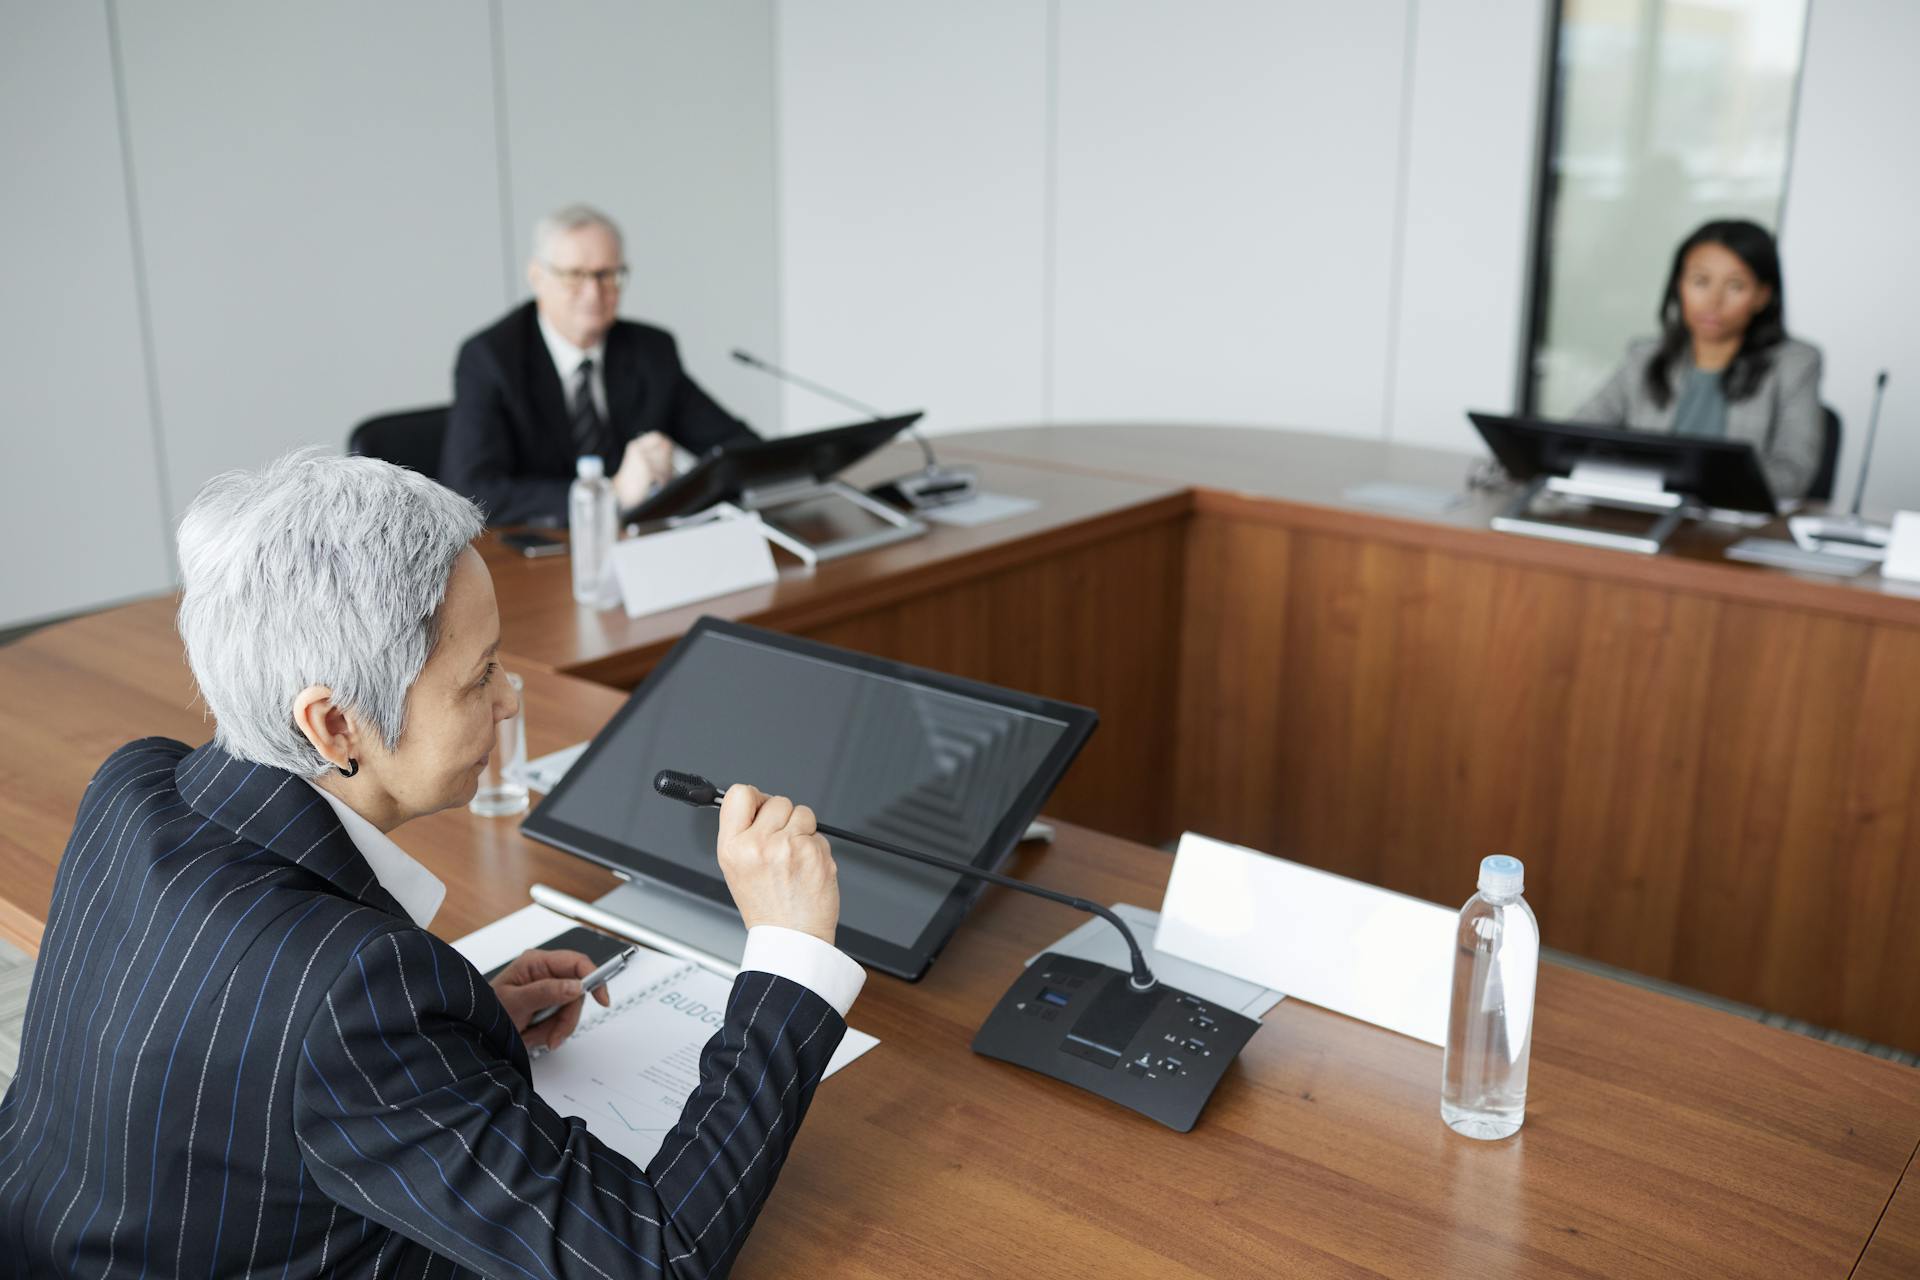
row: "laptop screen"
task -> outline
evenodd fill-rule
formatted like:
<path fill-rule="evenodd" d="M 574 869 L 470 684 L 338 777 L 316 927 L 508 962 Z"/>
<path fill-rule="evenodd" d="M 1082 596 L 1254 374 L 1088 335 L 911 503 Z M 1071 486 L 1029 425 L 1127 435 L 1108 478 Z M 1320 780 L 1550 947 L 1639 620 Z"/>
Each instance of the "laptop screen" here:
<path fill-rule="evenodd" d="M 661 768 L 699 774 L 722 786 L 741 781 L 812 807 L 821 822 L 985 868 L 1008 854 L 1093 726 L 1089 711 L 755 629 L 703 619 L 635 694 L 526 825 L 531 836 L 586 835 L 554 840 L 615 866 L 730 902 L 715 859 L 718 814 L 663 798 L 650 782 Z M 870 939 L 901 952 L 930 954 L 943 940 L 942 913 L 956 920 L 976 886 L 968 879 L 860 845 L 833 840 L 841 898 L 842 945 L 861 959 L 849 939 Z"/>

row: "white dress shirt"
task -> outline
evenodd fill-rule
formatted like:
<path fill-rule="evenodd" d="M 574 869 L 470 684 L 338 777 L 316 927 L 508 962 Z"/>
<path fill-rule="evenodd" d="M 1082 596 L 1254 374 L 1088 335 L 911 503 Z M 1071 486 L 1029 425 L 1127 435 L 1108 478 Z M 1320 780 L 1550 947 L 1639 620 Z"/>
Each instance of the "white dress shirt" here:
<path fill-rule="evenodd" d="M 396 899 L 416 925 L 427 928 L 447 893 L 444 883 L 402 850 L 385 834 L 338 798 L 309 780 L 309 784 L 333 809 L 350 839 L 369 865 L 381 886 Z"/>
<path fill-rule="evenodd" d="M 811 935 L 779 926 L 761 925 L 749 929 L 739 969 L 765 972 L 803 985 L 833 1007 L 844 1021 L 867 977 L 863 968 L 839 949 Z M 389 837 L 338 798 L 309 781 L 309 785 L 333 808 L 349 838 L 370 866 L 377 880 L 399 903 L 416 925 L 426 929 L 445 897 L 445 886 L 438 878 L 397 846 Z"/>
<path fill-rule="evenodd" d="M 761 925 L 750 928 L 739 969 L 765 972 L 788 979 L 816 993 L 845 1019 L 867 977 L 863 968 L 844 952 L 812 935 L 780 926 Z"/>
<path fill-rule="evenodd" d="M 559 376 L 567 409 L 570 417 L 577 392 L 580 364 L 590 357 L 594 362 L 591 378 L 591 390 L 596 408 L 603 423 L 608 421 L 608 406 L 605 385 L 604 364 L 605 348 L 604 339 L 593 347 L 584 350 L 573 345 L 552 328 L 543 317 L 537 317 L 538 327 Z M 604 459 L 609 476 L 617 467 L 618 459 Z"/>

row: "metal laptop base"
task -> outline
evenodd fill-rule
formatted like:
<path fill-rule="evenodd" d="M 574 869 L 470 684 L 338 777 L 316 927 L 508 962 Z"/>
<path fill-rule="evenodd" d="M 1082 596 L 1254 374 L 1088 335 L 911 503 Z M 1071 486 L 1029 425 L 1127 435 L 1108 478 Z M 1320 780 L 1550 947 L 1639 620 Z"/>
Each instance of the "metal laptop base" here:
<path fill-rule="evenodd" d="M 768 536 L 810 565 L 925 535 L 929 527 L 918 519 L 904 515 L 845 482 L 837 480 L 786 486 L 770 490 L 746 490 L 739 505 L 759 517 L 769 530 Z M 824 501 L 849 503 L 880 522 L 882 527 L 865 533 L 817 541 L 800 528 L 794 518 L 802 505 Z"/>
<path fill-rule="evenodd" d="M 1636 483 L 1619 484 L 1617 475 L 1597 481 L 1576 467 L 1573 478 L 1543 477 L 1535 479 L 1490 521 L 1492 529 L 1545 539 L 1644 554 L 1658 554 L 1679 525 L 1684 514 L 1680 497 Z M 1649 528 L 1638 534 L 1573 523 L 1540 519 L 1529 514 L 1535 500 L 1545 490 L 1608 508 L 1658 514 Z"/>
<path fill-rule="evenodd" d="M 623 936 L 652 944 L 656 938 L 677 942 L 681 948 L 718 961 L 729 967 L 737 966 L 745 948 L 747 933 L 738 911 L 653 881 L 630 880 L 594 901 L 591 906 L 614 922 L 639 927 L 618 929 Z"/>

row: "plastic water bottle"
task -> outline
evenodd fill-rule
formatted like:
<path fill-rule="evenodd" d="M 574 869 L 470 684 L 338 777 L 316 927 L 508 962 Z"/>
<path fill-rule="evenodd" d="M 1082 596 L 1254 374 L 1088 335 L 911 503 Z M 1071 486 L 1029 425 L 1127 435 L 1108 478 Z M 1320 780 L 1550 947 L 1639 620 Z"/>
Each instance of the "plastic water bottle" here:
<path fill-rule="evenodd" d="M 1475 1139 L 1503 1139 L 1518 1131 L 1523 1123 L 1539 952 L 1539 926 L 1523 896 L 1523 865 L 1517 858 L 1491 855 L 1481 862 L 1477 893 L 1464 905 L 1458 920 L 1448 1035 L 1444 1059 L 1441 1116 L 1454 1131 Z"/>
<path fill-rule="evenodd" d="M 569 490 L 569 514 L 573 591 L 576 602 L 602 609 L 616 602 L 612 586 L 611 556 L 616 536 L 618 515 L 612 483 L 605 475 L 603 459 L 588 454 L 577 459 L 577 476 Z"/>

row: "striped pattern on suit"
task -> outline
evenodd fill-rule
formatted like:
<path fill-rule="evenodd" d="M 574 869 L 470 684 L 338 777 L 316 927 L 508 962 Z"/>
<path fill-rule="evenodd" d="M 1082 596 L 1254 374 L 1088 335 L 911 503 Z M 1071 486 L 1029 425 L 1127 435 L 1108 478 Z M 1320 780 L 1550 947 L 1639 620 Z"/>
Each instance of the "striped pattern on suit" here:
<path fill-rule="evenodd" d="M 290 774 L 236 759 L 218 748 L 148 738 L 117 750 L 88 786 L 62 861 L 27 1012 L 19 1071 L 0 1108 L 0 1272 L 34 1276 L 491 1276 L 523 1278 L 726 1275 L 769 1190 L 845 1024 L 820 996 L 786 979 L 748 971 L 735 982 L 723 1026 L 703 1050 L 700 1085 L 653 1163 L 644 1170 L 598 1143 L 579 1120 L 559 1116 L 532 1090 L 525 1047 L 491 988 L 462 956 L 406 919 L 317 792 Z"/>

